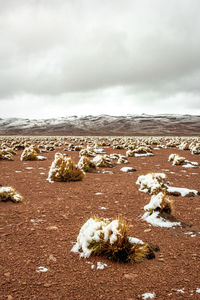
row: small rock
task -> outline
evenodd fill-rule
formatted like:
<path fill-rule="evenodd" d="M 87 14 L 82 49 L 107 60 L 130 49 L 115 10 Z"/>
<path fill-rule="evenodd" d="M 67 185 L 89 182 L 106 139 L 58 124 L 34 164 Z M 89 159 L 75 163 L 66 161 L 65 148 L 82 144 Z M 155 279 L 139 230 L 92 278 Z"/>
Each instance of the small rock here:
<path fill-rule="evenodd" d="M 4 274 L 5 277 L 10 277 L 10 272 L 7 272 L 5 273 Z"/>
<path fill-rule="evenodd" d="M 50 226 L 46 228 L 46 229 L 50 231 L 57 230 L 58 230 L 58 227 L 56 226 Z"/>
<path fill-rule="evenodd" d="M 145 229 L 144 232 L 150 232 L 152 230 L 149 228 L 147 229 Z"/>
<path fill-rule="evenodd" d="M 134 280 L 138 275 L 134 273 L 130 273 L 128 274 L 124 274 L 124 278 L 130 280 Z"/>
<path fill-rule="evenodd" d="M 50 261 L 56 262 L 57 258 L 56 260 L 56 256 L 55 258 L 52 254 L 50 254 L 47 260 L 48 264 Z"/>
<path fill-rule="evenodd" d="M 164 259 L 163 258 L 159 258 L 158 261 L 163 262 L 164 262 Z"/>
<path fill-rule="evenodd" d="M 50 287 L 51 285 L 51 283 L 46 283 L 45 282 L 44 287 Z"/>
<path fill-rule="evenodd" d="M 8 295 L 7 300 L 13 300 L 14 298 L 10 295 Z"/>

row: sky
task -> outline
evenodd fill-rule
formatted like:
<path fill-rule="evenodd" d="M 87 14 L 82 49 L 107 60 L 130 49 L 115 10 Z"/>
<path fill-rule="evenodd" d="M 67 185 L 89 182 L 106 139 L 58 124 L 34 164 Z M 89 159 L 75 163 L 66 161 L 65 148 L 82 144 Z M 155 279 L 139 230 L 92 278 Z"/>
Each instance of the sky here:
<path fill-rule="evenodd" d="M 71 116 L 108 114 L 113 115 L 140 114 L 193 114 L 200 115 L 200 0 L 194 0 L 75 0 L 0 0 L 0 118 L 16 117 L 29 118 L 46 118 Z"/>

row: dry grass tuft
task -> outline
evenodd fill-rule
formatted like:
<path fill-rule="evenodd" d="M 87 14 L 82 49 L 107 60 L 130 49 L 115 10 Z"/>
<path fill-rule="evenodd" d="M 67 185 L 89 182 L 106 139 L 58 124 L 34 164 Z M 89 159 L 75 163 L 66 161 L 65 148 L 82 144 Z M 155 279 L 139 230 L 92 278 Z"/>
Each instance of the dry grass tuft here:
<path fill-rule="evenodd" d="M 90 172 L 96 169 L 96 164 L 91 161 L 87 156 L 81 156 L 80 160 L 79 161 L 77 166 L 81 169 L 85 171 L 86 172 Z"/>
<path fill-rule="evenodd" d="M 11 187 L 0 187 L 0 201 L 8 201 L 17 202 L 21 202 L 23 198 L 19 193 L 17 193 L 15 189 Z"/>
<path fill-rule="evenodd" d="M 50 181 L 78 181 L 83 179 L 85 175 L 85 173 L 73 162 L 71 157 L 67 157 L 60 153 L 56 153 L 55 156 L 55 158 L 50 168 L 48 179 Z"/>

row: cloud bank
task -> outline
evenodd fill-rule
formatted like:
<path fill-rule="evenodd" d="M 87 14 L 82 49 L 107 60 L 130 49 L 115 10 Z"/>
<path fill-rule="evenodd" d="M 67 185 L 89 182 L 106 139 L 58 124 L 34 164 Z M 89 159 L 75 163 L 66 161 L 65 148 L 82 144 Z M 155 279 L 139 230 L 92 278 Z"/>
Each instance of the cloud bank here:
<path fill-rule="evenodd" d="M 200 20 L 199 16 L 200 4 L 198 0 L 188 1 L 184 0 L 170 1 L 126 0 L 94 1 L 80 0 L 54 0 L 42 1 L 32 0 L 6 1 L 0 0 L 0 34 L 1 38 L 0 53 L 0 95 L 1 117 L 15 116 L 26 117 L 45 117 L 71 115 L 108 113 L 112 114 L 143 113 L 183 113 L 200 114 L 200 87 L 199 83 L 200 73 Z"/>

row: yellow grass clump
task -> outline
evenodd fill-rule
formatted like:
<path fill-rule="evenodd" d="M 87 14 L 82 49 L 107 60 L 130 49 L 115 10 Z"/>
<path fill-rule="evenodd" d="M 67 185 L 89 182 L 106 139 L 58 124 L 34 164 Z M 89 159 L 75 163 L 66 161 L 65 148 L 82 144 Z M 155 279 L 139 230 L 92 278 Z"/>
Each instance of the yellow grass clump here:
<path fill-rule="evenodd" d="M 55 181 L 78 181 L 83 179 L 85 175 L 84 171 L 81 169 L 73 162 L 71 157 L 67 157 L 64 155 L 60 153 L 56 153 L 55 156 L 55 158 L 50 168 L 48 176 L 48 179 L 50 182 Z"/>
<path fill-rule="evenodd" d="M 163 213 L 171 214 L 173 210 L 173 200 L 170 198 L 166 196 L 166 192 L 161 192 L 155 195 L 152 195 L 150 202 L 144 208 L 145 210 L 151 214 L 155 211 L 159 211 L 161 213 L 165 212 Z"/>
<path fill-rule="evenodd" d="M 0 151 L 0 160 L 7 160 L 12 161 L 13 159 L 13 154 L 5 149 L 1 150 Z"/>
<path fill-rule="evenodd" d="M 91 161 L 87 156 L 81 156 L 81 157 L 78 163 L 78 167 L 86 172 L 88 172 L 92 171 L 96 169 L 96 164 Z"/>
<path fill-rule="evenodd" d="M 0 201 L 8 201 L 17 202 L 21 202 L 23 198 L 22 197 L 19 193 L 17 193 L 15 189 L 12 187 L 0 187 Z"/>
<path fill-rule="evenodd" d="M 110 158 L 109 155 L 97 155 L 97 157 L 96 155 L 92 161 L 97 167 L 101 167 L 110 168 L 114 166 L 113 163 L 112 163 Z"/>
<path fill-rule="evenodd" d="M 37 156 L 38 154 L 37 148 L 33 147 L 35 146 L 29 146 L 31 147 L 26 147 L 22 153 L 21 156 L 20 160 L 25 161 L 31 160 L 30 161 L 38 160 Z"/>

